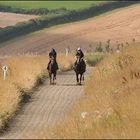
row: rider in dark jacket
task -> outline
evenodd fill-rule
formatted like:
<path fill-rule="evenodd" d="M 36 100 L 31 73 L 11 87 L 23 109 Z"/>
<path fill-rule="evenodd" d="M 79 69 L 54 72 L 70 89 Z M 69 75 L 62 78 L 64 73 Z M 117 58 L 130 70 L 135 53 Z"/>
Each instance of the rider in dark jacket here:
<path fill-rule="evenodd" d="M 54 59 L 54 61 L 56 69 L 58 69 L 58 64 L 56 60 L 57 54 L 54 48 L 53 47 L 49 54 L 50 61 L 49 61 L 47 69 L 49 69 L 49 64 L 51 63 L 51 59 Z"/>
<path fill-rule="evenodd" d="M 57 54 L 54 48 L 53 47 L 50 53 L 49 54 L 50 59 L 52 56 L 53 56 L 56 62 L 56 60 Z"/>

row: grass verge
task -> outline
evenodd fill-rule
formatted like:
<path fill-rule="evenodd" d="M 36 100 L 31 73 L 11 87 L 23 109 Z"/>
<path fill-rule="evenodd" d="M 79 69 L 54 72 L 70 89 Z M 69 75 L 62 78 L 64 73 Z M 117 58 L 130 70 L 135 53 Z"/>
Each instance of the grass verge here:
<path fill-rule="evenodd" d="M 9 68 L 6 80 L 3 80 L 3 72 L 4 71 L 0 70 L 0 117 L 0 132 L 4 131 L 8 125 L 8 123 L 22 106 L 25 103 L 31 98 L 31 95 L 34 91 L 39 85 L 44 83 L 45 80 L 48 75 L 47 69 L 46 69 L 48 61 L 48 56 L 37 56 L 27 55 L 29 56 L 9 57 L 5 58 L 1 58 L 0 61 L 1 66 L 5 65 L 6 64 Z M 71 69 L 74 61 L 74 59 L 73 55 L 66 56 L 62 54 L 59 54 L 58 58 L 58 62 L 60 70 L 58 71 L 65 71 Z"/>

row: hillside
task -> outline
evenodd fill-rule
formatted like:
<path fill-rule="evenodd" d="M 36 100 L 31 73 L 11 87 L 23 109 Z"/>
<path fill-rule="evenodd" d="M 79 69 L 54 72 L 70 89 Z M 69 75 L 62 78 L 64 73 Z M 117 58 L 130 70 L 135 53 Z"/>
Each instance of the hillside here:
<path fill-rule="evenodd" d="M 81 47 L 87 50 L 92 50 L 96 47 L 98 42 L 100 41 L 103 43 L 103 47 L 105 47 L 105 44 L 107 40 L 111 40 L 111 43 L 113 47 L 117 47 L 118 42 L 119 43 L 123 43 L 123 45 L 127 45 L 132 42 L 132 39 L 135 38 L 135 41 L 138 42 L 140 41 L 140 37 L 139 39 L 140 34 L 139 30 L 140 26 L 140 4 L 137 4 L 120 10 L 116 10 L 112 12 L 108 13 L 103 16 L 99 16 L 85 21 L 68 24 L 62 26 L 54 27 L 56 28 L 45 29 L 25 36 L 11 40 L 11 41 L 4 43 L 0 45 L 0 54 L 3 55 L 10 55 L 20 53 L 33 53 L 46 54 L 52 47 L 57 49 L 57 51 L 65 51 L 64 49 L 69 46 L 72 50 L 76 49 L 77 47 Z"/>

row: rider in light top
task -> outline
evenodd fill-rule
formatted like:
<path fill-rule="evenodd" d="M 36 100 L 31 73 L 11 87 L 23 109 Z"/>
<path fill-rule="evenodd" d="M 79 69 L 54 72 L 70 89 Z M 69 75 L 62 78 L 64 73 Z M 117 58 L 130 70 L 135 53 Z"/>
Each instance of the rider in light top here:
<path fill-rule="evenodd" d="M 74 70 L 76 73 L 77 78 L 77 82 L 79 82 L 78 78 L 79 80 L 78 75 L 81 74 L 81 76 L 82 76 L 86 70 L 86 64 L 83 58 L 84 58 L 84 54 L 82 50 L 80 49 L 82 48 L 78 48 L 76 51 L 76 60 L 74 64 Z M 81 79 L 80 77 L 80 81 L 81 83 Z M 84 80 L 84 77 L 83 78 Z"/>
<path fill-rule="evenodd" d="M 84 57 L 84 54 L 80 47 L 76 50 L 76 56 L 79 55 L 80 55 L 80 59 Z"/>

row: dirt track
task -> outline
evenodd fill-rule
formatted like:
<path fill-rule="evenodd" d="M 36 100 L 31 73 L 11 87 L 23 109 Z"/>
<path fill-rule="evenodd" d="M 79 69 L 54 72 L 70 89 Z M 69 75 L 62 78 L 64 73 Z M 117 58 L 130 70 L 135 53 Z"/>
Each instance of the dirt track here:
<path fill-rule="evenodd" d="M 64 51 L 64 47 L 65 48 L 69 46 L 72 50 L 80 46 L 84 48 L 89 49 L 88 45 L 90 45 L 95 48 L 95 44 L 100 41 L 105 42 L 110 38 L 112 43 L 116 43 L 116 41 L 125 43 L 127 42 L 131 42 L 134 37 L 136 41 L 140 41 L 140 4 L 136 5 L 134 5 L 124 9 L 118 10 L 115 11 L 95 18 L 80 22 L 73 23 L 69 24 L 55 28 L 42 30 L 38 32 L 21 37 L 0 45 L 2 47 L 0 50 L 0 55 L 6 55 L 6 54 L 10 55 L 20 53 L 47 53 L 49 49 L 53 47 L 55 48 L 59 51 Z"/>
<path fill-rule="evenodd" d="M 14 13 L 2 12 L 0 12 L 0 27 L 3 28 L 7 26 L 15 25 L 16 23 L 26 21 L 30 19 L 36 18 L 38 16 L 32 15 L 18 14 Z"/>
<path fill-rule="evenodd" d="M 70 108 L 74 101 L 80 97 L 83 91 L 84 87 L 85 86 L 77 86 L 75 80 L 75 75 L 73 71 L 68 71 L 70 72 L 65 72 L 57 76 L 57 85 L 52 86 L 54 85 L 49 86 L 49 82 L 47 80 L 46 83 L 35 93 L 34 93 L 30 102 L 26 104 L 16 117 L 10 124 L 8 131 L 4 133 L 4 135 L 0 137 L 0 138 L 4 139 L 23 138 L 35 138 L 35 134 L 37 134 L 46 128 L 53 126 L 57 120 L 62 120 L 65 114 Z M 87 75 L 91 69 L 89 67 L 86 73 L 86 78 L 87 80 Z"/>

